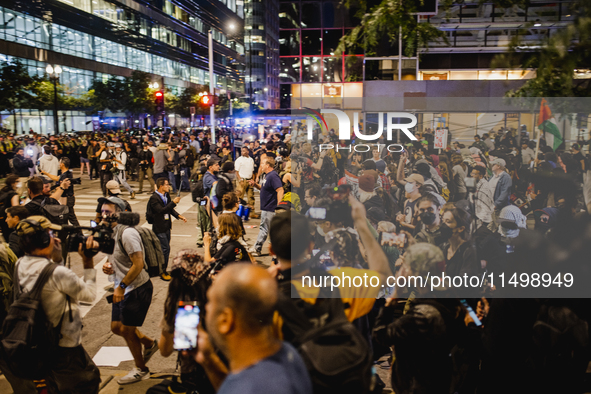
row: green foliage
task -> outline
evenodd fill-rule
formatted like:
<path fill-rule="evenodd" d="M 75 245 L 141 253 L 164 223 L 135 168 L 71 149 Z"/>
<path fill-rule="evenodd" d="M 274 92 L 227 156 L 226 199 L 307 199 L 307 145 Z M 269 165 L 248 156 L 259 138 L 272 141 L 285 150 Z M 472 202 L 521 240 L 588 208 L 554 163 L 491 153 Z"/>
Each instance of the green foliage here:
<path fill-rule="evenodd" d="M 416 15 L 411 15 L 417 10 L 414 1 L 388 0 L 382 0 L 378 5 L 370 7 L 367 0 L 346 0 L 345 5 L 348 9 L 352 7 L 358 10 L 355 16 L 362 20 L 360 25 L 352 29 L 349 33 L 342 37 L 335 53 L 343 54 L 364 53 L 368 56 L 375 56 L 378 49 L 386 43 L 393 47 L 397 45 L 400 26 L 402 29 L 403 54 L 408 57 L 416 56 L 418 47 L 427 47 L 428 42 L 437 39 L 445 39 L 445 34 L 429 23 L 418 23 Z"/>
<path fill-rule="evenodd" d="M 513 68 L 536 69 L 536 78 L 527 80 L 521 88 L 507 93 L 508 97 L 587 97 L 591 96 L 591 85 L 589 79 L 575 79 L 574 71 L 578 68 L 588 68 L 591 63 L 591 2 L 582 0 L 571 4 L 570 12 L 575 18 L 573 24 L 564 29 L 557 30 L 541 47 L 534 52 L 522 43 L 519 36 L 513 40 L 508 53 L 497 56 L 493 62 L 493 66 L 499 68 Z M 531 24 L 526 28 L 532 28 Z"/>

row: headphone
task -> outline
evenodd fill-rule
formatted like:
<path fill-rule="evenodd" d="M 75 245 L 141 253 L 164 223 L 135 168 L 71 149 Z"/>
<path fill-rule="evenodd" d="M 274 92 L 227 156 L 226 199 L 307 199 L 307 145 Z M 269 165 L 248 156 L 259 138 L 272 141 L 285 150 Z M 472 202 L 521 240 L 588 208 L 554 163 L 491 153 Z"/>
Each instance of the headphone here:
<path fill-rule="evenodd" d="M 42 227 L 38 221 L 31 219 L 24 219 L 19 222 L 16 229 L 20 236 L 29 236 L 31 240 L 35 245 L 39 245 L 38 248 L 41 249 L 47 248 L 51 242 L 51 237 L 46 229 Z M 33 228 L 34 232 L 29 234 L 25 233 L 22 227 L 23 222 L 27 224 Z"/>

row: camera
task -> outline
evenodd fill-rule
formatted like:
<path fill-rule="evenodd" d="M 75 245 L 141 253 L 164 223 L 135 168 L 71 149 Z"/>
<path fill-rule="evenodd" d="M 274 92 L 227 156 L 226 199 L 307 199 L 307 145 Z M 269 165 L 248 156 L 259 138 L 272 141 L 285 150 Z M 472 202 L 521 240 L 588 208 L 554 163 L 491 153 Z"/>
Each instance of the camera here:
<path fill-rule="evenodd" d="M 105 218 L 104 218 L 101 224 L 89 227 L 79 226 L 63 226 L 61 230 L 68 233 L 66 241 L 67 252 L 77 252 L 80 245 L 82 244 L 85 255 L 91 257 L 100 252 L 107 254 L 112 254 L 115 246 L 115 240 L 113 236 L 113 229 L 111 224 L 118 221 L 118 217 L 110 216 Z M 98 249 L 88 250 L 84 247 L 89 236 L 83 234 L 82 230 L 90 231 L 94 239 L 99 245 Z"/>

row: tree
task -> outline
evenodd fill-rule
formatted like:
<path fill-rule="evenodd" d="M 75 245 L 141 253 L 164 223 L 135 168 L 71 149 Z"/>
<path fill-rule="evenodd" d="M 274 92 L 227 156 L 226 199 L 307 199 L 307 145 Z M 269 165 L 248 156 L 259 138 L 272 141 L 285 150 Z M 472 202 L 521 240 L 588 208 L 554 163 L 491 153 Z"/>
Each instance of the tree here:
<path fill-rule="evenodd" d="M 123 105 L 122 109 L 131 116 L 132 125 L 133 123 L 134 117 L 139 117 L 139 115 L 148 112 L 153 108 L 154 102 L 154 96 L 150 94 L 150 90 L 149 86 L 151 78 L 149 74 L 135 69 L 130 77 L 126 77 L 125 82 L 128 88 L 128 92 L 126 98 L 127 102 Z"/>
<path fill-rule="evenodd" d="M 197 107 L 199 104 L 199 93 L 209 89 L 205 86 L 200 85 L 198 88 L 194 87 L 189 87 L 184 89 L 182 93 L 178 96 L 178 100 L 175 106 L 171 109 L 174 113 L 179 114 L 183 117 L 187 118 L 190 117 L 190 107 Z"/>
<path fill-rule="evenodd" d="M 39 78 L 30 76 L 26 67 L 19 60 L 13 63 L 3 62 L 0 72 L 0 111 L 8 111 L 13 113 L 14 117 L 14 132 L 17 133 L 16 109 L 25 108 L 29 108 L 34 98 L 32 92 L 33 86 L 38 82 Z"/>
<path fill-rule="evenodd" d="M 359 54 L 363 53 L 367 56 L 390 56 L 397 51 L 399 33 L 402 32 L 403 54 L 409 58 L 417 55 L 418 48 L 427 48 L 429 42 L 438 39 L 446 39 L 445 34 L 430 23 L 418 23 L 417 16 L 413 15 L 417 10 L 415 2 L 398 0 L 383 0 L 373 7 L 367 0 L 346 0 L 345 7 L 357 9 L 355 16 L 362 22 L 341 38 L 335 53 L 339 56 L 343 54 Z M 347 81 L 361 80 L 361 75 L 351 71 L 347 76 Z M 347 66 L 353 67 L 354 58 L 347 58 Z"/>

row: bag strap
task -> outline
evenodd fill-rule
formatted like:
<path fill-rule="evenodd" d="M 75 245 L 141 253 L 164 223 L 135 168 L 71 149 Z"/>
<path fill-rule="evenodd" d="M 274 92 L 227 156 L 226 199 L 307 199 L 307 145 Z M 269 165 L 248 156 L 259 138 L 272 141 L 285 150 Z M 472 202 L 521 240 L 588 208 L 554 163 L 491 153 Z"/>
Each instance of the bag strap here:
<path fill-rule="evenodd" d="M 31 291 L 31 297 L 34 299 L 40 299 L 41 293 L 45 284 L 46 284 L 49 279 L 53 274 L 54 270 L 57 268 L 57 264 L 50 262 L 44 267 Z"/>

